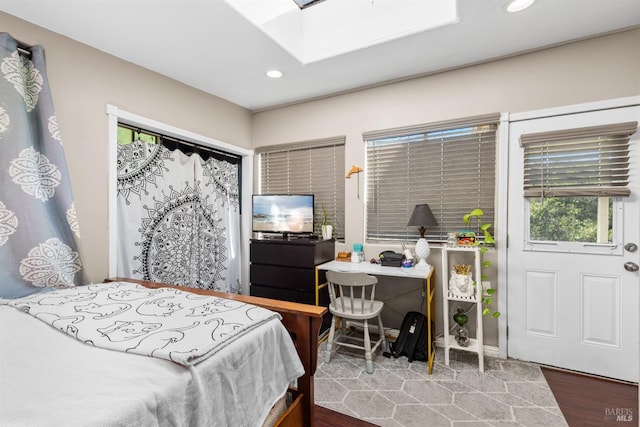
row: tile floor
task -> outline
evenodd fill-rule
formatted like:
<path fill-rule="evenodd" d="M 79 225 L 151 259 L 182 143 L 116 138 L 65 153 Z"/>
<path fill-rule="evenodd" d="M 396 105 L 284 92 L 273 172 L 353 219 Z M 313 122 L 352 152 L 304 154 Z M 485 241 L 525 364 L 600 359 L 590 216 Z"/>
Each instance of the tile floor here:
<path fill-rule="evenodd" d="M 567 425 L 538 365 L 512 360 L 507 360 L 485 357 L 485 373 L 479 373 L 477 355 L 462 351 L 451 351 L 450 365 L 445 367 L 443 350 L 438 347 L 432 375 L 428 375 L 426 361 L 409 363 L 406 357 L 395 359 L 384 358 L 379 351 L 374 360 L 374 374 L 365 373 L 364 353 L 339 346 L 329 363 L 325 363 L 325 342 L 320 347 L 317 371 L 315 377 L 315 400 L 318 405 L 359 418 L 383 427 L 494 426 L 547 426 L 558 427 Z"/>

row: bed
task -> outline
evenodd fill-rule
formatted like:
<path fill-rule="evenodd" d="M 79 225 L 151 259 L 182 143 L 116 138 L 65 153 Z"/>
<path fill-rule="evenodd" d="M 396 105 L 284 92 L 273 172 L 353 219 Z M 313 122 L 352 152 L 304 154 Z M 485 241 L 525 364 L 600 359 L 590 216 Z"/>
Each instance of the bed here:
<path fill-rule="evenodd" d="M 153 335 L 163 337 L 162 345 L 155 344 L 151 352 L 142 345 L 126 345 L 125 351 L 114 351 L 124 340 L 120 334 L 135 334 L 139 330 L 111 316 L 130 301 L 122 299 L 108 304 L 109 310 L 95 308 L 108 306 L 82 300 L 72 287 L 74 310 L 87 318 L 108 322 L 108 326 L 99 328 L 101 337 L 88 339 L 83 324 L 64 314 L 55 297 L 65 294 L 54 293 L 0 305 L 0 418 L 3 425 L 130 426 L 190 425 L 195 426 L 260 426 L 266 424 L 280 426 L 314 425 L 313 380 L 317 359 L 317 334 L 325 308 L 240 295 L 233 295 L 136 280 L 118 278 L 92 286 L 88 291 L 124 291 L 127 298 L 139 289 L 162 293 L 152 295 L 161 302 L 154 309 L 168 310 L 166 292 L 186 293 L 188 299 L 209 304 L 214 296 L 223 298 L 225 309 L 233 311 L 245 303 L 253 304 L 246 311 L 255 323 L 243 324 L 235 318 L 224 317 L 225 329 L 217 328 L 220 333 L 210 334 L 212 340 L 225 343 L 211 348 L 191 345 L 187 329 L 171 329 L 172 335 Z M 292 402 L 280 416 L 269 415 L 273 406 L 280 407 L 286 395 Z M 189 351 L 176 351 L 176 336 L 185 341 Z M 100 338 L 116 347 L 107 349 L 97 345 Z M 206 323 L 197 318 L 192 325 Z M 153 312 L 157 319 L 166 314 Z M 194 308 L 188 313 L 201 315 Z M 295 379 L 296 387 L 291 391 L 290 386 Z"/>

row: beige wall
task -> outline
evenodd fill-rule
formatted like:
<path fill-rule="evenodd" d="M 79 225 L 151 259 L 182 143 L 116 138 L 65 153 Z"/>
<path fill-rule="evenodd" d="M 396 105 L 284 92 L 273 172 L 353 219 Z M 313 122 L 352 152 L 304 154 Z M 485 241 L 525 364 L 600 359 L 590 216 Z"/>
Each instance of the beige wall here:
<path fill-rule="evenodd" d="M 66 152 L 83 239 L 83 254 L 89 280 L 99 281 L 106 277 L 108 268 L 107 160 L 107 124 L 106 105 L 111 104 L 129 112 L 244 148 L 346 134 L 346 164 L 364 165 L 364 146 L 361 134 L 366 131 L 443 120 L 493 112 L 515 112 L 636 95 L 640 95 L 640 55 L 632 55 L 640 44 L 640 29 L 589 40 L 516 57 L 320 100 L 253 114 L 243 108 L 146 70 L 4 13 L 0 11 L 0 29 L 27 45 L 44 45 L 49 79 Z M 391 282 L 384 286 L 385 296 L 401 302 L 388 310 L 389 326 L 397 327 L 406 309 L 419 309 L 419 284 Z M 350 180 L 346 186 L 346 245 L 364 241 L 364 198 L 356 199 L 356 180 Z M 486 320 L 486 344 L 497 344 L 496 321 Z M 435 285 L 439 285 L 439 250 L 433 249 L 429 261 L 436 266 Z M 368 258 L 376 255 L 383 247 L 367 245 L 365 251 Z"/>
<path fill-rule="evenodd" d="M 14 38 L 27 45 L 43 45 L 47 64 L 47 70 L 70 173 L 81 231 L 84 262 L 89 280 L 100 281 L 108 275 L 107 148 L 108 122 L 105 105 L 112 104 L 123 110 L 211 138 L 245 148 L 251 148 L 251 114 L 248 110 L 114 57 L 37 26 L 0 12 L 0 31 L 7 32 Z"/>
<path fill-rule="evenodd" d="M 640 29 L 579 42 L 492 62 L 320 100 L 254 114 L 253 131 L 253 147 L 341 135 L 346 135 L 346 161 L 347 169 L 353 164 L 361 166 L 365 165 L 365 148 L 361 135 L 366 131 L 425 123 L 495 112 L 519 112 L 624 97 L 640 95 L 640 55 L 636 55 L 640 44 Z M 364 198 L 356 199 L 356 180 L 346 182 L 346 250 L 354 243 L 364 241 Z M 388 315 L 390 326 L 398 326 L 402 314 L 409 309 L 419 309 L 419 294 L 417 290 L 402 299 L 407 305 L 395 307 Z M 485 342 L 494 346 L 497 342 L 497 321 L 485 318 Z M 440 266 L 439 250 L 433 248 L 429 260 L 436 268 L 436 277 L 438 309 L 440 314 Z M 367 259 L 376 255 L 383 249 L 396 249 L 400 248 L 364 245 Z M 390 283 L 385 290 L 391 293 L 405 293 L 407 285 Z M 497 280 L 495 271 L 489 274 L 494 285 Z M 393 298 L 395 305 L 401 298 Z"/>

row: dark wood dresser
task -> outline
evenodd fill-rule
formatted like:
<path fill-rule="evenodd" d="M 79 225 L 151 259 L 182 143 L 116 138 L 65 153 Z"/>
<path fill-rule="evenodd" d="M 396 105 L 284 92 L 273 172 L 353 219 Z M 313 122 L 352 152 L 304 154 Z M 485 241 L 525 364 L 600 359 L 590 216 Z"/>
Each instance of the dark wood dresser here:
<path fill-rule="evenodd" d="M 306 238 L 295 239 L 252 239 L 250 245 L 250 295 L 328 307 L 329 301 L 328 292 L 326 286 L 316 290 L 316 266 L 334 259 L 335 253 L 335 245 L 334 240 L 314 240 Z M 326 283 L 326 271 L 319 271 L 320 277 L 319 283 Z M 329 327 L 325 318 L 321 330 L 321 334 Z M 330 313 L 327 317 L 330 324 Z"/>

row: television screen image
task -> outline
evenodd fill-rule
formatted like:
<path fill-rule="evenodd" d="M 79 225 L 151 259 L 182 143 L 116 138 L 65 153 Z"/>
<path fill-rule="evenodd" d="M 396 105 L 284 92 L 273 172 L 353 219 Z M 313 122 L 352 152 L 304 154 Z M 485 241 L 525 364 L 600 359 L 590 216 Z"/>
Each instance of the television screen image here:
<path fill-rule="evenodd" d="M 253 232 L 292 234 L 312 234 L 314 229 L 314 197 L 311 193 L 306 195 L 253 195 L 252 224 Z"/>

